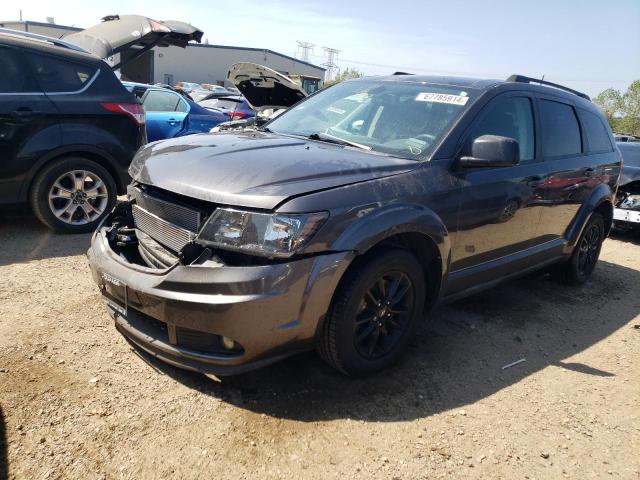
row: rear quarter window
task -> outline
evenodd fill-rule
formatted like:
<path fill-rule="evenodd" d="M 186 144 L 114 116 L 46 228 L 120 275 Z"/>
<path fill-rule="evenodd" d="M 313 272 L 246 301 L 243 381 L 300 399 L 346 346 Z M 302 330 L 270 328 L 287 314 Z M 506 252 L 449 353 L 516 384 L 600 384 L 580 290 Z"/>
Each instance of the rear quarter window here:
<path fill-rule="evenodd" d="M 76 92 L 82 89 L 96 73 L 97 67 L 74 62 L 46 55 L 29 52 L 27 55 L 28 60 L 31 64 L 36 78 L 44 92 L 49 93 L 67 93 Z"/>
<path fill-rule="evenodd" d="M 589 153 L 608 152 L 613 150 L 608 131 L 599 116 L 591 112 L 584 110 L 580 110 L 580 114 L 582 122 L 588 150 Z"/>
<path fill-rule="evenodd" d="M 539 104 L 542 135 L 542 155 L 549 158 L 580 154 L 582 150 L 580 129 L 574 108 L 566 104 L 549 100 L 540 100 Z"/>

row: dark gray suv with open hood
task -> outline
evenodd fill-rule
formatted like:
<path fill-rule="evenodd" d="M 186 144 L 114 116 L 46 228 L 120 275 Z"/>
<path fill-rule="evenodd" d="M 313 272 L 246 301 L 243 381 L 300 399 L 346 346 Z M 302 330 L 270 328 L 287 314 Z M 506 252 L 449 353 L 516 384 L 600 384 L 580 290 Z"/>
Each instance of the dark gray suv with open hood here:
<path fill-rule="evenodd" d="M 567 283 L 583 284 L 595 267 L 602 243 L 610 229 L 621 160 L 609 127 L 587 96 L 564 87 L 516 75 L 505 81 L 397 75 L 344 82 L 306 98 L 257 131 L 197 135 L 149 144 L 138 152 L 131 166 L 128 199 L 118 204 L 94 235 L 88 255 L 93 273 L 117 328 L 132 344 L 173 365 L 205 372 L 232 374 L 262 366 L 294 353 L 315 348 L 326 361 L 348 375 L 364 375 L 388 366 L 400 356 L 426 310 L 439 302 L 478 291 L 506 279 L 553 264 Z"/>

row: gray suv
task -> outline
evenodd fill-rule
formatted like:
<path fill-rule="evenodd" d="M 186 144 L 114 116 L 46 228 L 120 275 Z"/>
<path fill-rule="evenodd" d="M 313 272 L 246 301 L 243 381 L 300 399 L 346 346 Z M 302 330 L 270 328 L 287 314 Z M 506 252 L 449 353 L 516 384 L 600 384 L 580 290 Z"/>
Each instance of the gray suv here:
<path fill-rule="evenodd" d="M 515 75 L 505 81 L 404 75 L 343 82 L 306 98 L 257 131 L 194 135 L 150 144 L 139 151 L 131 164 L 128 200 L 119 203 L 94 234 L 88 255 L 93 273 L 117 329 L 135 346 L 171 364 L 188 369 L 225 375 L 260 367 L 297 352 L 315 348 L 328 363 L 347 375 L 367 375 L 397 361 L 427 311 L 438 303 L 480 291 L 499 282 L 553 264 L 566 283 L 581 284 L 591 275 L 610 227 L 622 159 L 605 120 L 586 95 L 555 84 Z"/>

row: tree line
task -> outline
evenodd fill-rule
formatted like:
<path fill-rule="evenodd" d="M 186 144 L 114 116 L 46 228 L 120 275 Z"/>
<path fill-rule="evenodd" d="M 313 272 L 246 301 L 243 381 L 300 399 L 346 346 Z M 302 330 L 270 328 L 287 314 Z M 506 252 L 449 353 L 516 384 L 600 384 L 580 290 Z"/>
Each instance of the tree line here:
<path fill-rule="evenodd" d="M 593 100 L 603 111 L 612 129 L 616 133 L 627 134 L 640 136 L 640 80 L 636 80 L 623 92 L 617 89 L 609 88 L 598 94 Z"/>

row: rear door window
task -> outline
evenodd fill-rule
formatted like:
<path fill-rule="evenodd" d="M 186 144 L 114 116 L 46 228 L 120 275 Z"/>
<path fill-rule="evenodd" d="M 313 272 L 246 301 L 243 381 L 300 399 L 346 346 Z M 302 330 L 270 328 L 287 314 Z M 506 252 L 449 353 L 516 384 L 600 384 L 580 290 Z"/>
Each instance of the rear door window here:
<path fill-rule="evenodd" d="M 40 91 L 27 65 L 22 61 L 20 52 L 8 47 L 0 46 L 0 64 L 2 67 L 2 71 L 0 75 L 0 93 L 26 93 Z"/>
<path fill-rule="evenodd" d="M 609 152 L 613 150 L 607 129 L 601 120 L 596 114 L 580 109 L 580 114 L 588 148 L 588 152 L 592 153 L 605 152 Z"/>
<path fill-rule="evenodd" d="M 175 112 L 180 106 L 181 98 L 172 92 L 156 90 L 149 90 L 143 100 L 143 104 L 145 111 L 154 112 Z M 178 111 L 185 111 L 183 109 Z"/>
<path fill-rule="evenodd" d="M 554 101 L 541 99 L 539 104 L 540 110 L 540 117 L 542 132 L 542 152 L 543 156 L 549 158 L 576 155 L 582 153 L 581 134 L 576 114 L 572 106 L 562 103 Z"/>
<path fill-rule="evenodd" d="M 526 97 L 505 97 L 497 100 L 488 106 L 485 115 L 472 127 L 471 134 L 467 143 L 466 154 L 471 155 L 471 146 L 474 140 L 483 135 L 496 135 L 511 138 L 518 141 L 521 161 L 533 160 L 535 148 L 535 139 L 533 113 L 530 99 Z"/>
<path fill-rule="evenodd" d="M 96 67 L 73 62 L 50 56 L 30 52 L 26 55 L 31 64 L 36 77 L 43 91 L 47 93 L 69 93 L 76 92 L 82 89 L 96 73 L 97 69 Z"/>

